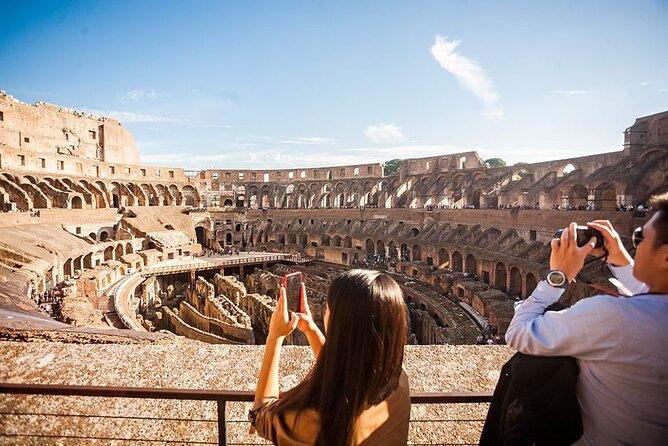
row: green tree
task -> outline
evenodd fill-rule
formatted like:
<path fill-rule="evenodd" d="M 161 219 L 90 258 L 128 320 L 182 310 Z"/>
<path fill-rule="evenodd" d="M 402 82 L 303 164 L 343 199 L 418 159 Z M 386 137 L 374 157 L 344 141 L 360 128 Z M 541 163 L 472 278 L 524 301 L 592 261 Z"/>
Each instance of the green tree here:
<path fill-rule="evenodd" d="M 505 161 L 503 159 L 499 158 L 491 158 L 484 161 L 492 167 L 504 167 L 507 165 Z"/>
<path fill-rule="evenodd" d="M 384 165 L 384 175 L 387 176 L 397 171 L 400 165 L 403 161 L 402 159 L 393 159 L 389 161 L 387 161 Z"/>

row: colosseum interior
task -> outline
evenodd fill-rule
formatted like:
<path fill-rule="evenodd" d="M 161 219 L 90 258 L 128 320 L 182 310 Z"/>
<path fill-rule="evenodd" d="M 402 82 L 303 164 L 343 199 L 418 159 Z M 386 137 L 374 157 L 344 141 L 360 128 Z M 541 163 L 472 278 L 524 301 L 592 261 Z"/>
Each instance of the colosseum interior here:
<path fill-rule="evenodd" d="M 527 297 L 547 270 L 550 238 L 571 221 L 611 220 L 630 247 L 630 233 L 652 215 L 641 207 L 652 194 L 668 190 L 668 111 L 639 118 L 625 130 L 621 150 L 595 155 L 493 168 L 473 152 L 403 160 L 395 173 L 385 174 L 383 164 L 264 170 L 211 169 L 198 171 L 141 164 L 132 134 L 119 121 L 44 103 L 26 104 L 0 91 L 0 293 L 1 381 L 11 383 L 253 390 L 269 321 L 282 274 L 301 270 L 317 324 L 322 325 L 325 292 L 335 274 L 352 267 L 384 269 L 394 276 L 403 289 L 410 322 L 405 366 L 414 392 L 492 391 L 503 362 L 514 353 L 502 345 L 475 345 L 483 338 L 499 344 L 513 313 L 513 302 Z M 81 444 L 62 427 L 81 429 L 104 438 L 108 428 L 84 416 L 64 421 L 47 413 L 92 413 L 92 405 L 115 415 L 130 410 L 139 416 L 149 409 L 143 401 L 88 400 L 84 397 L 3 395 L 0 401 L 0 444 L 38 444 L 42 437 L 26 434 L 35 424 L 10 414 L 38 412 L 38 432 L 54 431 L 61 444 Z M 152 400 L 150 407 L 161 423 L 135 425 L 127 418 L 115 429 L 147 433 L 178 443 L 185 436 L 190 441 L 214 441 L 215 424 L 195 429 L 167 419 L 176 412 L 206 424 L 215 422 L 209 402 Z M 469 404 L 465 410 L 439 404 L 412 407 L 411 441 L 449 442 L 477 438 L 482 424 L 421 423 L 419 419 L 484 418 L 486 404 Z M 313 360 L 302 335 L 293 333 L 282 365 L 282 388 L 290 388 L 307 372 Z M 569 288 L 563 299 L 569 304 L 595 292 L 580 282 Z M 594 262 L 584 270 L 593 282 L 605 287 L 607 280 Z M 247 403 L 229 406 L 228 417 L 242 419 Z M 245 442 L 243 425 L 227 436 Z"/>

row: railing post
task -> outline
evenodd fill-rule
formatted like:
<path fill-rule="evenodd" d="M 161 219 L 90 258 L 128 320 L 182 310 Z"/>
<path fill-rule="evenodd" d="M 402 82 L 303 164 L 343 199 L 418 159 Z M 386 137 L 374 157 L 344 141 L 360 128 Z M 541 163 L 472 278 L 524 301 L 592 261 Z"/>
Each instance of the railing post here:
<path fill-rule="evenodd" d="M 218 428 L 218 446 L 227 446 L 226 420 L 226 400 L 220 398 L 217 402 Z"/>

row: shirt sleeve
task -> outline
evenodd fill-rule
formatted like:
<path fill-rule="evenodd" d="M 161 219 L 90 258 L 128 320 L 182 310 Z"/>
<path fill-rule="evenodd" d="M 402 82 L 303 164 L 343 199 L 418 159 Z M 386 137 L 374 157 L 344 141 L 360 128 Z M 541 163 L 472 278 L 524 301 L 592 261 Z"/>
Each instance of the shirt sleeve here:
<path fill-rule="evenodd" d="M 528 299 L 515 305 L 516 312 L 505 334 L 507 344 L 519 351 L 526 354 L 550 356 L 571 356 L 582 359 L 596 360 L 605 358 L 618 341 L 621 318 L 613 302 L 609 302 L 612 296 L 597 296 L 581 300 L 571 307 L 561 311 L 551 311 L 544 313 L 546 307 L 557 301 L 563 292 L 562 289 L 552 287 L 542 280 Z"/>
<path fill-rule="evenodd" d="M 644 293 L 648 292 L 648 287 L 633 276 L 633 263 L 628 265 L 617 267 L 609 264 L 608 267 L 615 276 L 621 283 L 632 295 Z M 623 288 L 619 290 L 625 295 Z"/>
<path fill-rule="evenodd" d="M 275 443 L 277 439 L 277 434 L 274 425 L 274 416 L 275 418 L 274 410 L 278 402 L 278 399 L 274 399 L 266 404 L 250 412 L 249 415 L 252 429 L 254 427 L 258 435 Z"/>

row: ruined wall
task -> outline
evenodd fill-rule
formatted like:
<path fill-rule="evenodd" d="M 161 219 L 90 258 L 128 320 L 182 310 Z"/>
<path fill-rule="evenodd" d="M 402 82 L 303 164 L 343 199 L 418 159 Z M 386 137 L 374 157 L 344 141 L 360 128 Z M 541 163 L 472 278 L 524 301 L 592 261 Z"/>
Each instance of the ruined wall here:
<path fill-rule="evenodd" d="M 233 342 L 221 337 L 196 328 L 186 323 L 173 311 L 167 307 L 162 307 L 164 325 L 167 330 L 180 336 L 184 336 L 191 339 L 213 344 L 231 344 Z"/>
<path fill-rule="evenodd" d="M 0 141 L 11 147 L 43 154 L 63 155 L 97 160 L 115 163 L 139 164 L 139 157 L 134 139 L 130 133 L 116 120 L 40 102 L 30 105 L 16 100 L 4 92 L 0 92 L 0 111 L 3 115 L 3 119 L 0 123 Z"/>

